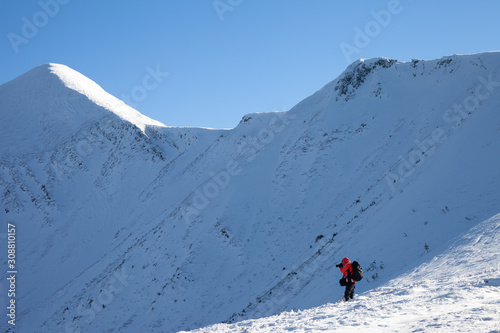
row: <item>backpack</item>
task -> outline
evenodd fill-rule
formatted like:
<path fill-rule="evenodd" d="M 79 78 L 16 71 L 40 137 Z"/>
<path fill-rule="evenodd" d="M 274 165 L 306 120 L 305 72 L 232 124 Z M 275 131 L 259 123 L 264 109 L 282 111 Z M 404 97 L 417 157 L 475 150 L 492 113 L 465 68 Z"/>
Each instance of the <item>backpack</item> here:
<path fill-rule="evenodd" d="M 350 274 L 350 278 L 355 281 L 360 281 L 363 277 L 363 272 L 361 267 L 357 261 L 353 261 L 351 265 L 352 266 Z"/>

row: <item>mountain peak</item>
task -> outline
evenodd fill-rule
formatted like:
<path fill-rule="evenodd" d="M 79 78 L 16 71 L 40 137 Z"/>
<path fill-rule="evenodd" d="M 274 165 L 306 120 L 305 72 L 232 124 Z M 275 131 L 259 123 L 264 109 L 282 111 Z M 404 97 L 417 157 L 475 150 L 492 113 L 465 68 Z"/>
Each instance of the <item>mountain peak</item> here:
<path fill-rule="evenodd" d="M 70 137 L 83 128 L 94 122 L 98 122 L 107 117 L 118 117 L 136 126 L 143 132 L 147 126 L 164 126 L 160 122 L 150 119 L 103 90 L 98 84 L 76 71 L 65 65 L 50 63 L 38 66 L 8 83 L 0 86 L 0 93 L 3 97 L 0 101 L 0 123 L 7 125 L 12 129 L 9 134 L 1 133 L 0 138 L 4 144 L 0 149 L 0 155 L 8 155 L 35 152 L 52 147 L 63 139 Z"/>
<path fill-rule="evenodd" d="M 374 58 L 372 59 L 361 59 L 353 63 L 346 69 L 341 77 L 339 77 L 337 85 L 335 87 L 335 91 L 339 91 L 339 96 L 344 95 L 347 101 L 352 91 L 357 89 L 364 82 L 366 78 L 371 72 L 377 68 L 389 68 L 398 62 L 397 60 L 385 58 Z"/>
<path fill-rule="evenodd" d="M 475 78 L 479 76 L 488 77 L 493 76 L 497 77 L 500 66 L 500 51 L 492 51 L 474 54 L 454 55 L 445 56 L 439 59 L 428 60 L 416 59 L 409 61 L 401 61 L 389 58 L 381 57 L 357 60 L 352 63 L 335 79 L 307 98 L 303 100 L 290 110 L 307 109 L 318 107 L 323 108 L 324 105 L 330 105 L 333 101 L 343 103 L 353 100 L 358 93 L 365 98 L 382 98 L 383 85 L 396 83 L 396 85 L 407 84 L 413 84 L 417 81 L 422 81 L 422 88 L 429 87 L 442 79 L 442 75 L 461 73 Z M 463 82 L 462 78 L 457 82 Z M 451 79 L 448 83 L 454 82 Z"/>
<path fill-rule="evenodd" d="M 104 90 L 96 83 L 87 77 L 67 66 L 62 64 L 48 63 L 37 67 L 33 71 L 42 73 L 44 72 L 57 77 L 63 83 L 65 87 L 80 93 L 96 104 L 115 114 L 121 118 L 134 124 L 142 130 L 148 125 L 159 126 L 164 126 L 163 124 L 141 114 L 136 110 L 130 107 L 120 100 L 111 95 Z"/>

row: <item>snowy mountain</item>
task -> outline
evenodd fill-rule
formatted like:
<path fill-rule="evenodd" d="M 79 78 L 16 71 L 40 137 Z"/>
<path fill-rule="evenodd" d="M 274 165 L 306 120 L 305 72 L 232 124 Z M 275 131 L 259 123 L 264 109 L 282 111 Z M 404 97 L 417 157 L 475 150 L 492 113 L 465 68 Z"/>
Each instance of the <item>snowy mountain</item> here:
<path fill-rule="evenodd" d="M 284 311 L 315 307 L 340 299 L 339 272 L 335 266 L 345 255 L 362 263 L 366 276 L 356 290 L 369 298 L 391 282 L 450 248 L 454 239 L 499 212 L 500 85 L 500 52 L 404 62 L 382 58 L 356 61 L 336 79 L 287 112 L 249 114 L 232 130 L 167 127 L 144 116 L 102 90 L 97 84 L 63 65 L 43 65 L 0 87 L 0 120 L 2 124 L 0 156 L 0 221 L 16 225 L 18 256 L 17 329 L 22 332 L 39 331 L 92 332 L 100 331 L 165 332 L 194 329 L 212 324 L 269 316 Z M 3 302 L 7 302 L 7 280 L 2 280 Z M 3 250 L 2 267 L 7 267 L 7 258 Z M 3 321 L 1 327 L 14 328 Z"/>

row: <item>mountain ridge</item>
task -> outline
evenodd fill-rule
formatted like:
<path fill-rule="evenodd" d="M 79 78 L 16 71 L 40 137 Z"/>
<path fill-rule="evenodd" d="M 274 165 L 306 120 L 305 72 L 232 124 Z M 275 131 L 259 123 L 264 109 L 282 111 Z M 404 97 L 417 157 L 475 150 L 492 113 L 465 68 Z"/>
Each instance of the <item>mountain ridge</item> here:
<path fill-rule="evenodd" d="M 23 256 L 23 286 L 18 298 L 23 307 L 19 327 L 29 330 L 63 330 L 68 331 L 108 329 L 166 331 L 191 329 L 219 322 L 266 316 L 281 310 L 311 307 L 323 304 L 340 294 L 334 265 L 345 255 L 359 260 L 369 272 L 358 288 L 359 293 L 375 288 L 428 260 L 430 256 L 446 247 L 451 239 L 497 213 L 500 179 L 497 172 L 500 122 L 497 111 L 500 100 L 497 88 L 500 53 L 404 63 L 381 59 L 355 62 L 346 72 L 287 112 L 245 115 L 236 128 L 228 130 L 151 126 L 139 127 L 118 117 L 90 122 L 61 138 L 51 137 L 52 146 L 34 146 L 17 137 L 6 142 L 26 154 L 0 155 L 1 219 L 18 225 Z M 70 107 L 100 108 L 78 92 Z M 0 101 L 14 98 L 0 88 Z M 65 104 L 54 104 L 64 112 Z M 41 283 L 43 291 L 35 292 Z"/>
<path fill-rule="evenodd" d="M 35 152 L 48 147 L 53 148 L 55 143 L 70 137 L 86 126 L 110 117 L 118 117 L 131 123 L 144 132 L 146 126 L 165 126 L 141 114 L 106 92 L 93 81 L 64 65 L 50 63 L 36 67 L 15 79 L 0 86 L 0 95 L 7 96 L 0 101 L 0 107 L 3 111 L 0 115 L 0 122 L 10 125 L 9 135 L 14 137 L 2 136 L 2 142 L 7 143 L 1 147 L 0 155 L 14 155 L 13 146 L 9 141 L 27 141 L 32 146 L 24 147 L 17 147 L 17 149 L 24 148 L 23 153 Z"/>

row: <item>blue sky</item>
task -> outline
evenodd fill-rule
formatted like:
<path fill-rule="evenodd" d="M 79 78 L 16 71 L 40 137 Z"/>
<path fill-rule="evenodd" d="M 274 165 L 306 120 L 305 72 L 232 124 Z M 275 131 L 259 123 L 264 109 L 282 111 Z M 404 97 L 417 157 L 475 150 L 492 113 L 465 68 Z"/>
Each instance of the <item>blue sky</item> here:
<path fill-rule="evenodd" d="M 41 64 L 52 62 L 65 64 L 93 80 L 110 93 L 129 102 L 142 113 L 169 126 L 197 126 L 232 129 L 246 113 L 287 110 L 338 76 L 354 59 L 384 56 L 401 60 L 440 58 L 445 55 L 485 52 L 500 49 L 500 1 L 492 0 L 467 1 L 463 0 L 387 0 L 377 1 L 291 0 L 180 0 L 147 1 L 42 0 L 38 1 L 3 1 L 0 6 L 0 54 L 1 58 L 0 85 Z"/>

